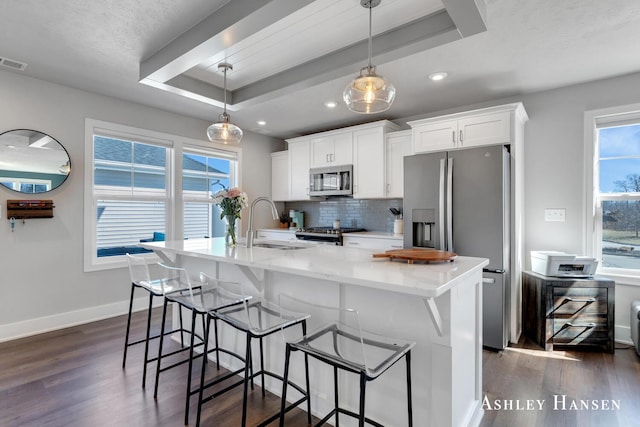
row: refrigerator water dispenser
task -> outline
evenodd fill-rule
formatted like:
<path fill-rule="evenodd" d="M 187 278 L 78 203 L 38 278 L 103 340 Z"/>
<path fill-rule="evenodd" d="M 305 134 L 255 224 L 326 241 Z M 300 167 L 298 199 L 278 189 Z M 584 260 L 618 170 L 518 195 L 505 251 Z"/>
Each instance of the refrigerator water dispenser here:
<path fill-rule="evenodd" d="M 435 209 L 413 209 L 412 213 L 413 243 L 413 247 L 420 247 L 435 248 L 435 229 L 436 213 Z"/>

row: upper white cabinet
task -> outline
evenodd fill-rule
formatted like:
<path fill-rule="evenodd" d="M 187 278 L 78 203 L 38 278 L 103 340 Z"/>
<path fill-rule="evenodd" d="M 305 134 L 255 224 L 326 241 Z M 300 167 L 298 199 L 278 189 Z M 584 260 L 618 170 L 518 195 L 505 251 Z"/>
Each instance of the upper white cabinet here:
<path fill-rule="evenodd" d="M 289 192 L 290 188 L 289 175 L 290 166 L 289 165 L 289 151 L 282 151 L 280 152 L 271 153 L 272 177 L 271 198 L 275 201 L 285 201 L 289 200 Z"/>
<path fill-rule="evenodd" d="M 510 143 L 513 139 L 512 130 L 512 111 L 506 106 L 502 106 L 432 118 L 414 121 L 407 123 L 412 127 L 413 137 L 413 149 L 415 153 L 422 153 L 479 146 Z"/>
<path fill-rule="evenodd" d="M 398 197 L 387 195 L 387 154 L 385 140 L 387 133 L 399 130 L 398 126 L 388 120 L 384 120 L 365 124 L 286 140 L 288 144 L 289 182 L 289 188 L 288 199 L 277 200 L 309 200 L 309 168 L 330 166 L 353 164 L 353 198 L 375 198 Z M 281 181 L 285 179 L 277 171 L 272 182 Z"/>
<path fill-rule="evenodd" d="M 388 198 L 403 198 L 404 194 L 403 190 L 404 170 L 404 157 L 410 155 L 412 151 L 412 130 L 399 131 L 388 133 L 386 137 L 386 162 L 387 166 L 386 173 L 386 189 Z"/>
<path fill-rule="evenodd" d="M 310 200 L 309 191 L 310 191 L 309 184 L 310 150 L 310 142 L 307 138 L 306 140 L 301 140 L 295 143 L 290 143 L 288 148 L 289 154 L 288 158 L 289 162 L 289 200 Z"/>
<path fill-rule="evenodd" d="M 321 136 L 312 137 L 310 141 L 311 159 L 311 167 L 322 167 L 332 165 L 339 165 L 352 164 L 353 158 L 352 131 L 345 131 L 347 132 L 325 134 Z"/>
<path fill-rule="evenodd" d="M 353 131 L 353 164 L 354 184 L 353 197 L 362 199 L 379 198 L 387 198 L 386 165 L 386 153 L 385 142 L 386 134 L 392 131 L 398 130 L 398 126 L 388 121 L 380 121 L 366 125 L 358 126 L 359 130 Z"/>

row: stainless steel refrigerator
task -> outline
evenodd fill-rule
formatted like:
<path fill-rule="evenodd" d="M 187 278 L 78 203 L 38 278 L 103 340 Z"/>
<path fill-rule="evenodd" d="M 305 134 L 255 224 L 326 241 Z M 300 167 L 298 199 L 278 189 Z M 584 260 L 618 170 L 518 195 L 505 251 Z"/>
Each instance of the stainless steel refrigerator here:
<path fill-rule="evenodd" d="M 451 251 L 459 255 L 489 258 L 489 264 L 483 272 L 483 346 L 500 350 L 507 346 L 509 334 L 510 274 L 509 270 L 510 258 L 510 155 L 505 145 L 474 148 L 409 156 L 404 158 L 404 248 L 432 248 Z"/>

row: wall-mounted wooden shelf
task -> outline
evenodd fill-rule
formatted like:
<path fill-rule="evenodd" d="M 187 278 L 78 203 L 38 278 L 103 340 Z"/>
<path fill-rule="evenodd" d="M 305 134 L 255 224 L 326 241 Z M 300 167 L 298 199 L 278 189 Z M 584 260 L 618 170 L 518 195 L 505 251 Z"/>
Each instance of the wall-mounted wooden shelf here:
<path fill-rule="evenodd" d="M 45 218 L 52 218 L 54 205 L 52 200 L 7 200 L 7 219 L 15 218 L 16 219 Z"/>

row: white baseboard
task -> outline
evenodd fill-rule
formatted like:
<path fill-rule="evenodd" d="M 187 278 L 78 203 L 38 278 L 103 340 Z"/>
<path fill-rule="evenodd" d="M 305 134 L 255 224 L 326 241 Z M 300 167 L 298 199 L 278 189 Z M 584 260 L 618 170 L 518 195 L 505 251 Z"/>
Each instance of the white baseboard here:
<path fill-rule="evenodd" d="M 615 342 L 628 345 L 633 345 L 631 338 L 631 330 L 629 326 L 621 326 L 615 325 L 614 329 L 615 337 Z"/>
<path fill-rule="evenodd" d="M 30 336 L 100 320 L 128 313 L 129 300 L 115 303 L 47 316 L 3 325 L 0 325 L 0 342 L 3 342 L 25 337 Z M 148 296 L 143 297 L 134 299 L 133 311 L 139 311 L 148 308 Z M 154 304 L 155 307 L 162 306 L 162 299 L 156 298 Z"/>

